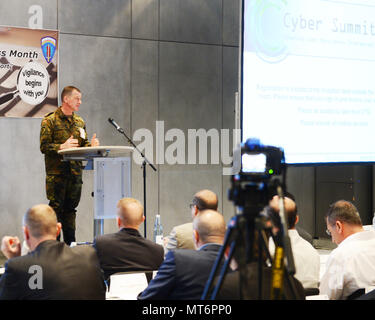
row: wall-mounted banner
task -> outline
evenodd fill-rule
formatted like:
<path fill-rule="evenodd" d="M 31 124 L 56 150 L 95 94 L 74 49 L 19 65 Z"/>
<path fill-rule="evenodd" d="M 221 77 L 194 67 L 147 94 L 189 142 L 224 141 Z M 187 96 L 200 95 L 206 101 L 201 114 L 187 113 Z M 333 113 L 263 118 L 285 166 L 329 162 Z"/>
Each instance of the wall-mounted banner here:
<path fill-rule="evenodd" d="M 41 118 L 47 113 L 55 110 L 58 106 L 58 82 L 58 31 L 52 30 L 47 30 L 0 26 L 0 117 L 28 117 Z"/>

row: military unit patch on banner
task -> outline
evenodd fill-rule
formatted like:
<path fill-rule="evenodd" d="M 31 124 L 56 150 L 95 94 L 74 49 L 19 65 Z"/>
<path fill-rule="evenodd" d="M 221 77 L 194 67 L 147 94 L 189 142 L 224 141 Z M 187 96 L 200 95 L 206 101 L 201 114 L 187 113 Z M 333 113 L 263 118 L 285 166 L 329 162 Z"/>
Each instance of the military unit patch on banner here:
<path fill-rule="evenodd" d="M 48 37 L 43 37 L 41 40 L 41 46 L 43 55 L 47 62 L 48 64 L 53 59 L 56 49 L 56 39 L 52 38 L 54 37 L 46 36 Z"/>
<path fill-rule="evenodd" d="M 14 117 L 19 118 L 24 117 L 43 118 L 45 114 L 56 111 L 58 105 L 58 80 L 59 30 L 50 30 L 23 28 L 8 26 L 0 26 L 0 117 Z"/>

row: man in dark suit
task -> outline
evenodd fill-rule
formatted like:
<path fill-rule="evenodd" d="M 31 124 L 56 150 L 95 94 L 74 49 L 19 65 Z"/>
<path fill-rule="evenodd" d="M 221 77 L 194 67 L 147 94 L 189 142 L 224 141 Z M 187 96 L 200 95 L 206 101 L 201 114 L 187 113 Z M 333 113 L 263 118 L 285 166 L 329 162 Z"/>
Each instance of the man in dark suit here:
<path fill-rule="evenodd" d="M 178 249 L 171 251 L 167 254 L 163 263 L 160 267 L 157 274 L 146 289 L 137 298 L 141 300 L 146 299 L 152 299 L 195 300 L 200 299 L 213 266 L 224 239 L 226 227 L 223 215 L 213 210 L 204 210 L 197 215 L 193 221 L 193 234 L 195 243 L 197 250 L 182 249 Z"/>
<path fill-rule="evenodd" d="M 105 279 L 107 279 L 113 274 L 118 272 L 139 271 L 148 271 L 157 270 L 163 261 L 164 257 L 164 250 L 162 246 L 151 241 L 141 236 L 138 229 L 145 219 L 143 212 L 143 206 L 138 200 L 131 198 L 123 198 L 118 202 L 117 209 L 117 225 L 120 230 L 116 233 L 103 235 L 96 237 L 94 241 L 94 247 L 97 252 L 102 270 L 103 270 Z"/>
<path fill-rule="evenodd" d="M 55 300 L 74 299 L 83 299 L 88 300 L 105 299 L 105 285 L 101 273 L 98 259 L 93 248 L 86 246 L 71 248 L 64 243 L 55 241 L 61 230 L 61 224 L 57 222 L 56 214 L 50 206 L 42 204 L 35 206 L 28 210 L 24 217 L 23 235 L 30 251 L 27 255 L 21 256 L 21 246 L 18 238 L 6 236 L 2 240 L 2 251 L 9 260 L 5 263 L 5 272 L 0 279 L 0 299 L 9 300 L 29 300 L 50 299 Z"/>

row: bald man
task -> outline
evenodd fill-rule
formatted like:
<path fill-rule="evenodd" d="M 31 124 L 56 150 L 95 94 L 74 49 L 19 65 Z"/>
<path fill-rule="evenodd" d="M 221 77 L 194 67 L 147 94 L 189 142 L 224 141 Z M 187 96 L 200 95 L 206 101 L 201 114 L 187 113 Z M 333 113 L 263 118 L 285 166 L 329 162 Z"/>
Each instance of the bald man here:
<path fill-rule="evenodd" d="M 226 225 L 222 214 L 213 210 L 203 210 L 193 219 L 193 228 L 194 242 L 197 250 L 182 249 L 178 249 L 171 251 L 167 254 L 163 263 L 160 267 L 157 274 L 146 289 L 139 295 L 138 299 L 143 300 L 151 299 L 162 300 L 166 299 L 177 300 L 199 300 L 202 294 L 218 253 L 223 243 L 226 230 Z"/>
<path fill-rule="evenodd" d="M 27 255 L 21 256 L 21 246 L 18 238 L 7 236 L 2 239 L 2 251 L 9 260 L 5 263 L 5 272 L 0 279 L 0 300 L 44 300 L 48 299 L 57 300 L 67 299 L 71 300 L 80 299 L 88 300 L 105 299 L 105 286 L 100 269 L 99 262 L 94 249 L 88 246 L 69 247 L 65 244 L 56 240 L 61 230 L 61 224 L 57 222 L 56 214 L 50 205 L 41 204 L 30 208 L 24 216 L 23 229 L 24 238 L 30 250 Z"/>
<path fill-rule="evenodd" d="M 94 241 L 94 248 L 96 249 L 100 262 L 101 267 L 104 272 L 105 279 L 107 279 L 113 274 L 119 272 L 142 271 L 150 271 L 157 270 L 161 264 L 164 258 L 164 250 L 162 246 L 151 241 L 143 237 L 138 231 L 140 226 L 145 221 L 143 206 L 139 201 L 133 198 L 122 198 L 117 205 L 117 224 L 119 231 L 115 233 L 103 235 L 96 237 Z"/>
<path fill-rule="evenodd" d="M 195 249 L 194 245 L 193 236 L 193 226 L 192 222 L 188 222 L 174 227 L 171 232 L 169 236 L 167 237 L 168 241 L 165 247 L 165 254 L 172 250 L 177 249 Z M 201 190 L 194 195 L 192 202 L 190 205 L 192 220 L 200 211 L 208 209 L 217 210 L 218 206 L 218 197 L 213 191 L 206 189 Z"/>
<path fill-rule="evenodd" d="M 296 269 L 295 278 L 301 282 L 304 288 L 318 288 L 319 284 L 320 270 L 320 257 L 318 251 L 307 241 L 300 236 L 296 229 L 296 225 L 299 221 L 299 217 L 296 203 L 291 199 L 287 197 L 284 197 L 284 206 L 286 217 L 288 224 L 288 234 L 290 238 L 291 246 Z M 270 203 L 270 207 L 278 214 L 280 210 L 279 196 L 274 196 Z M 275 249 L 274 242 L 270 239 L 269 246 L 270 252 L 273 256 Z"/>

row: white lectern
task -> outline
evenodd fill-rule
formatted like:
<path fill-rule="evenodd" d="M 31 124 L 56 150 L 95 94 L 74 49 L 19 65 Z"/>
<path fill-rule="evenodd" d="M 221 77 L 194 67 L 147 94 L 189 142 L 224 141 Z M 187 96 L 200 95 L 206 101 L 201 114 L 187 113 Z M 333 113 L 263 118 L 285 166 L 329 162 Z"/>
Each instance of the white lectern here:
<path fill-rule="evenodd" d="M 63 161 L 88 161 L 84 170 L 94 170 L 94 237 L 104 233 L 104 219 L 116 218 L 116 206 L 119 199 L 131 196 L 131 159 L 130 155 L 134 149 L 133 147 L 123 146 L 98 146 L 96 147 L 86 147 L 72 148 L 58 151 L 63 157 Z"/>

